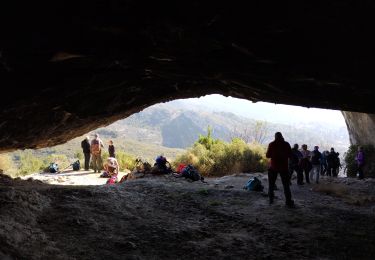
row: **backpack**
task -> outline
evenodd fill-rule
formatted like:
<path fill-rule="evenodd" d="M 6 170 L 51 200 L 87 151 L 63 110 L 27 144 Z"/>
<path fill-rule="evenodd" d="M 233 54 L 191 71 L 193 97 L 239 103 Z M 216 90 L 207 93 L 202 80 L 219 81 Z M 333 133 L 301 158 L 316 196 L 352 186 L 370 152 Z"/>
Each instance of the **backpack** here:
<path fill-rule="evenodd" d="M 177 173 L 181 173 L 184 168 L 186 168 L 186 165 L 184 164 L 179 164 L 177 170 L 176 171 Z"/>
<path fill-rule="evenodd" d="M 92 154 L 97 155 L 99 155 L 101 151 L 100 143 L 99 140 L 93 140 L 91 146 L 91 150 Z"/>
<path fill-rule="evenodd" d="M 264 188 L 261 182 L 257 177 L 252 177 L 254 178 L 250 178 L 249 180 L 243 188 L 243 189 L 251 191 L 263 191 Z"/>
<path fill-rule="evenodd" d="M 79 171 L 80 169 L 80 161 L 78 160 L 72 164 L 74 172 L 75 171 Z"/>
<path fill-rule="evenodd" d="M 200 180 L 203 181 L 204 179 L 199 173 L 193 166 L 189 164 L 181 171 L 182 176 L 186 178 L 193 180 L 191 181 L 196 181 Z"/>
<path fill-rule="evenodd" d="M 53 162 L 52 164 L 51 162 L 48 168 L 48 171 L 51 173 L 55 173 L 59 171 L 59 169 L 58 164 Z"/>
<path fill-rule="evenodd" d="M 322 154 L 318 151 L 313 151 L 313 154 L 311 158 L 311 163 L 315 165 L 316 165 L 320 164 L 320 160 L 322 156 Z"/>

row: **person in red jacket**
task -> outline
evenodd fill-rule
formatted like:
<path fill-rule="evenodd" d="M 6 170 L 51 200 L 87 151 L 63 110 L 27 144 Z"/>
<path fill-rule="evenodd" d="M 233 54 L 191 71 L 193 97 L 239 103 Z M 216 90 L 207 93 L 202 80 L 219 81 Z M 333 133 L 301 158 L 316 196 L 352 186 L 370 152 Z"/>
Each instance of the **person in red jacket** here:
<path fill-rule="evenodd" d="M 288 165 L 288 159 L 292 157 L 292 152 L 290 144 L 284 140 L 283 135 L 279 132 L 275 132 L 275 140 L 269 144 L 267 150 L 266 157 L 271 159 L 270 166 L 268 171 L 269 189 L 268 195 L 270 204 L 272 204 L 274 199 L 274 195 L 275 183 L 277 178 L 277 174 L 280 173 L 281 180 L 283 185 L 286 202 L 286 206 L 290 207 L 294 207 L 294 202 L 291 197 L 290 184 L 290 179 Z"/>

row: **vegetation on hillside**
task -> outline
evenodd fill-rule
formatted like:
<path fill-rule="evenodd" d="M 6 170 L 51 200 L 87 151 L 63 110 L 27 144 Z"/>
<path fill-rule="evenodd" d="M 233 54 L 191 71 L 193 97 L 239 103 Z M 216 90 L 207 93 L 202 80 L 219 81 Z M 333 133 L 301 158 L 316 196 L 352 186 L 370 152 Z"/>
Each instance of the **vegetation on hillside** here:
<path fill-rule="evenodd" d="M 268 161 L 265 157 L 265 147 L 259 144 L 254 143 L 250 144 L 245 143 L 242 139 L 235 138 L 230 142 L 226 142 L 212 137 L 212 130 L 208 127 L 207 135 L 203 136 L 201 135 L 194 145 L 185 153 L 177 157 L 172 164 L 177 168 L 179 164 L 193 164 L 203 176 L 220 176 L 243 172 L 264 172 L 268 164 Z"/>

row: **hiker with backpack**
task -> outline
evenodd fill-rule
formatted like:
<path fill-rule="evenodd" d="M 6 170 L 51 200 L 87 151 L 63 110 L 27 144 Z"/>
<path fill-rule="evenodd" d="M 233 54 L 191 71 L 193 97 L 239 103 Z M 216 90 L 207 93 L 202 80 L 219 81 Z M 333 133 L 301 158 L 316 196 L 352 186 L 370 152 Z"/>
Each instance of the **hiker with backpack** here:
<path fill-rule="evenodd" d="M 310 172 L 310 179 L 313 180 L 315 176 L 315 181 L 317 185 L 319 182 L 319 178 L 321 166 L 321 161 L 322 155 L 320 151 L 318 146 L 314 146 L 314 150 L 311 153 L 311 161 L 312 169 Z"/>
<path fill-rule="evenodd" d="M 294 170 L 297 174 L 297 184 L 299 185 L 303 185 L 303 174 L 302 170 L 300 166 L 300 162 L 302 158 L 303 157 L 301 152 L 298 150 L 299 146 L 298 144 L 294 144 L 293 148 L 292 149 L 292 157 L 289 161 L 289 168 L 290 180 L 292 176 L 294 172 Z"/>
<path fill-rule="evenodd" d="M 85 171 L 88 171 L 89 169 L 90 158 L 91 152 L 91 147 L 89 139 L 89 136 L 85 136 L 87 137 L 81 142 L 81 147 L 83 151 L 84 157 L 84 167 Z"/>
<path fill-rule="evenodd" d="M 95 140 L 94 138 L 91 142 L 91 156 L 93 165 L 94 173 L 98 172 L 99 173 L 102 168 L 102 161 L 101 152 L 104 147 L 102 140 L 99 138 L 99 134 L 95 134 Z"/>
<path fill-rule="evenodd" d="M 274 190 L 277 176 L 279 172 L 281 179 L 283 185 L 285 198 L 286 199 L 285 204 L 289 207 L 294 207 L 294 202 L 291 197 L 290 184 L 290 178 L 288 166 L 288 159 L 292 157 L 292 151 L 289 143 L 285 141 L 281 133 L 276 131 L 275 136 L 275 140 L 268 145 L 268 148 L 266 153 L 266 157 L 271 159 L 269 168 L 268 172 L 269 190 L 268 194 L 269 196 L 269 203 L 272 204 L 274 199 Z"/>
<path fill-rule="evenodd" d="M 305 144 L 302 145 L 302 150 L 300 150 L 301 154 L 302 154 L 302 158 L 300 162 L 300 166 L 305 176 L 306 183 L 310 183 L 310 180 L 309 175 L 312 168 L 311 161 L 310 162 L 311 152 L 307 149 L 307 145 Z"/>

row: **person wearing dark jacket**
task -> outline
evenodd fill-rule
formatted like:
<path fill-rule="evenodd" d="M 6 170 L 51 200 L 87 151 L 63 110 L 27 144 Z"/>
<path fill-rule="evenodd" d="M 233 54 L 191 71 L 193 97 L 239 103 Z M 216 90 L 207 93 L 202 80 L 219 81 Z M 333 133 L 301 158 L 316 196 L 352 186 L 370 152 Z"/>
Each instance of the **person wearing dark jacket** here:
<path fill-rule="evenodd" d="M 87 172 L 89 170 L 90 154 L 91 153 L 90 146 L 89 136 L 88 136 L 81 142 L 81 146 L 83 150 L 84 158 L 85 162 L 84 163 L 84 168 Z"/>
<path fill-rule="evenodd" d="M 337 158 L 338 156 L 334 149 L 335 148 L 331 148 L 330 153 L 326 156 L 327 166 L 327 176 L 337 177 L 336 171 L 337 165 Z"/>
<path fill-rule="evenodd" d="M 111 140 L 110 139 L 108 148 L 109 156 L 110 157 L 116 158 L 115 157 L 115 148 L 113 144 L 113 141 Z"/>
<path fill-rule="evenodd" d="M 299 185 L 303 185 L 303 171 L 300 166 L 300 162 L 303 157 L 302 153 L 298 150 L 299 148 L 298 144 L 294 144 L 294 145 L 292 149 L 292 159 L 289 160 L 289 166 L 290 180 L 295 170 L 297 174 L 297 184 Z"/>
<path fill-rule="evenodd" d="M 268 148 L 266 153 L 266 157 L 271 159 L 270 166 L 268 171 L 269 189 L 268 195 L 270 204 L 272 204 L 274 199 L 274 193 L 275 183 L 277 178 L 277 174 L 280 173 L 281 180 L 283 185 L 286 202 L 286 206 L 290 207 L 294 207 L 294 202 L 291 197 L 290 184 L 290 178 L 288 166 L 288 158 L 292 159 L 292 152 L 290 144 L 284 140 L 283 135 L 279 132 L 275 132 L 275 140 L 268 145 Z"/>

